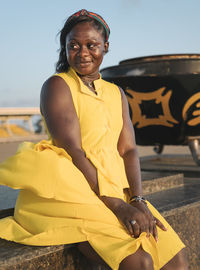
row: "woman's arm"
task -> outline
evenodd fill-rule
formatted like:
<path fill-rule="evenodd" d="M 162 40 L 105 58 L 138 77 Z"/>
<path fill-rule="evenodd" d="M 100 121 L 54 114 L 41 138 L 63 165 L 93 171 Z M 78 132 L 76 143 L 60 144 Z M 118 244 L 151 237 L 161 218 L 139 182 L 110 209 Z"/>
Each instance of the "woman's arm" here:
<path fill-rule="evenodd" d="M 123 159 L 127 178 L 129 183 L 131 196 L 142 196 L 142 195 L 141 172 L 138 154 L 136 146 L 135 137 L 133 126 L 129 114 L 129 109 L 127 100 L 125 95 L 122 89 L 120 89 L 122 98 L 122 108 L 123 126 L 118 142 L 118 150 L 120 155 Z"/>
<path fill-rule="evenodd" d="M 123 127 L 119 138 L 118 145 L 118 150 L 120 155 L 123 159 L 127 178 L 129 183 L 131 196 L 142 196 L 141 172 L 138 154 L 136 146 L 134 131 L 132 123 L 129 114 L 129 109 L 127 100 L 125 95 L 122 89 L 120 89 L 122 98 L 122 105 Z M 139 231 L 139 226 L 141 227 L 139 232 L 146 231 L 148 236 L 150 232 L 155 238 L 157 241 L 157 231 L 156 224 L 163 230 L 167 230 L 164 226 L 159 220 L 154 218 L 147 206 L 147 205 L 142 202 L 135 201 L 131 203 L 131 205 L 141 211 L 145 216 L 145 222 L 143 219 L 143 223 L 137 224 L 136 228 L 133 227 L 133 230 Z"/>
<path fill-rule="evenodd" d="M 97 194 L 99 194 L 97 175 L 96 168 L 92 164 L 86 157 L 84 150 L 82 148 L 80 127 L 79 122 L 74 106 L 73 101 L 70 90 L 68 86 L 63 79 L 57 76 L 55 76 L 48 79 L 44 84 L 41 91 L 41 103 L 40 101 L 41 114 L 44 116 L 47 127 L 52 137 L 53 141 L 56 146 L 61 147 L 70 155 L 75 166 L 83 173 L 89 184 L 92 190 Z"/>

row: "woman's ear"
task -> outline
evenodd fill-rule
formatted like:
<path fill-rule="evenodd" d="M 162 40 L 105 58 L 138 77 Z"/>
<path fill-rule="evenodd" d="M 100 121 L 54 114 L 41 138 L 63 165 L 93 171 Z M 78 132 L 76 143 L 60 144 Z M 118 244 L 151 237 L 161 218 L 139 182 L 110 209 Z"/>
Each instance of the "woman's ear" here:
<path fill-rule="evenodd" d="M 105 55 L 108 51 L 109 47 L 109 42 L 107 40 L 104 44 L 104 53 Z"/>

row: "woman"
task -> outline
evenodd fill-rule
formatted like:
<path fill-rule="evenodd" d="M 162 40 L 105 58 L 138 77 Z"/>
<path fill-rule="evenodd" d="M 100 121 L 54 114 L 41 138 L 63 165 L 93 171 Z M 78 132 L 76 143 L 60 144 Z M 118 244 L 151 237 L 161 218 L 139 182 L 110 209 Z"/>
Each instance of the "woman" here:
<path fill-rule="evenodd" d="M 30 143 L 23 143 L 19 148 L 17 153 L 2 164 L 0 168 L 0 175 L 1 183 L 16 188 L 22 189 L 17 200 L 14 216 L 0 220 L 0 237 L 28 245 L 54 245 L 72 243 L 79 243 L 79 248 L 89 259 L 108 264 L 112 269 L 129 270 L 160 269 L 164 270 L 179 269 L 188 269 L 183 252 L 184 245 L 173 230 L 154 208 L 142 196 L 140 169 L 132 124 L 130 120 L 127 101 L 123 91 L 115 85 L 102 80 L 99 74 L 99 68 L 104 56 L 108 50 L 109 27 L 99 15 L 85 10 L 81 10 L 69 17 L 61 31 L 60 38 L 61 46 L 59 60 L 57 64 L 57 74 L 48 79 L 44 84 L 41 93 L 41 112 L 44 118 L 50 137 L 50 141 L 42 141 L 36 144 Z"/>

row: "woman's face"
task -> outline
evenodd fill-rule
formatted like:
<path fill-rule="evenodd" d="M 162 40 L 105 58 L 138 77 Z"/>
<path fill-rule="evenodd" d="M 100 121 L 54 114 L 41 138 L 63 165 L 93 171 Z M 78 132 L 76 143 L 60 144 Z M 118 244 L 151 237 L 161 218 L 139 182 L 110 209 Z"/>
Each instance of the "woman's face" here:
<path fill-rule="evenodd" d="M 107 52 L 109 44 L 105 42 L 101 32 L 100 32 L 89 22 L 82 22 L 75 25 L 67 36 L 66 41 L 66 51 L 67 59 L 69 64 L 78 74 L 83 75 L 96 75 L 99 71 L 99 67 L 103 59 L 105 52 Z"/>

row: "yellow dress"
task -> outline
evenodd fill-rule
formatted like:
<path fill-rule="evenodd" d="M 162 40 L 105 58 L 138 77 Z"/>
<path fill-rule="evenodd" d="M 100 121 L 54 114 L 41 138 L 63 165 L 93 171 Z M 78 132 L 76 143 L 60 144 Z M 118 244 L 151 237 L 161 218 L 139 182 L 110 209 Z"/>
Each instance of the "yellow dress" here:
<path fill-rule="evenodd" d="M 70 157 L 64 149 L 54 146 L 51 139 L 35 143 L 25 142 L 20 145 L 16 154 L 3 162 L 0 166 L 0 184 L 21 190 L 16 203 L 14 217 L 7 217 L 0 220 L 0 238 L 28 245 L 56 245 L 88 241 L 95 250 L 107 263 L 112 269 L 117 270 L 121 261 L 126 257 L 136 251 L 140 246 L 152 256 L 155 270 L 159 269 L 185 246 L 170 226 L 149 202 L 148 205 L 153 214 L 164 223 L 168 230 L 167 233 L 158 228 L 158 244 L 151 235 L 149 240 L 143 232 L 136 240 L 130 236 L 115 216 L 92 191 L 84 176 L 73 164 Z M 72 68 L 66 73 L 56 74 L 64 79 L 71 89 L 73 101 L 80 122 L 82 141 L 82 146 L 87 156 L 97 169 L 100 194 L 124 199 L 124 189 L 129 187 L 125 172 L 123 162 L 117 151 L 117 144 L 122 125 L 122 116 L 121 95 L 117 86 L 100 79 L 94 82 L 97 94 L 90 91 L 81 81 Z"/>

